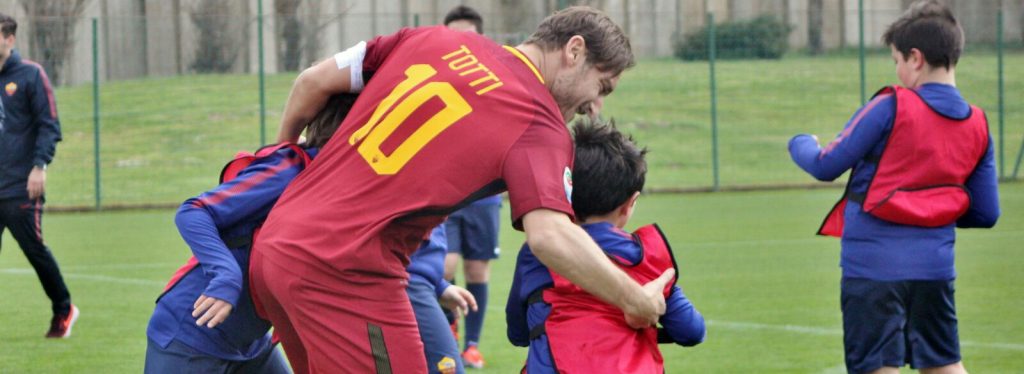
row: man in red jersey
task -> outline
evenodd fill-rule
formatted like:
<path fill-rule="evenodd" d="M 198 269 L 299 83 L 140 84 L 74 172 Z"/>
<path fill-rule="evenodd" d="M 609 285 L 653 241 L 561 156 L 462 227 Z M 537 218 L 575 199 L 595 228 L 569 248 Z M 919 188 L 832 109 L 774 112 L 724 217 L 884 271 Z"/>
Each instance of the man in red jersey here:
<path fill-rule="evenodd" d="M 662 290 L 674 273 L 670 270 L 648 285 L 640 286 L 611 263 L 584 231 L 572 223 L 571 190 L 572 144 L 564 118 L 591 108 L 593 103 L 612 91 L 622 71 L 635 64 L 627 37 L 604 13 L 585 7 L 571 7 L 548 17 L 528 40 L 515 48 L 499 46 L 479 34 L 452 31 L 442 26 L 407 29 L 360 44 L 304 71 L 296 80 L 286 106 L 279 140 L 296 140 L 303 124 L 335 92 L 362 92 L 353 109 L 318 157 L 285 191 L 257 237 L 251 266 L 253 295 L 262 314 L 272 321 L 296 372 L 385 372 L 416 373 L 426 371 L 420 340 L 405 290 L 407 257 L 448 213 L 482 197 L 509 190 L 514 227 L 525 231 L 529 245 L 544 264 L 586 290 L 622 309 L 637 328 L 655 323 L 665 307 Z"/>

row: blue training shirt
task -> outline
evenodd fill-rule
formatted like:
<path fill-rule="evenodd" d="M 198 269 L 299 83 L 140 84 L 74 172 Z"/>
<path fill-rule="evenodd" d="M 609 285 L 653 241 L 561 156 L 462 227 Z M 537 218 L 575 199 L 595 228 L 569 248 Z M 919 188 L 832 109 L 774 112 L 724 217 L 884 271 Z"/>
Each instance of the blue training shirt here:
<path fill-rule="evenodd" d="M 510 342 L 517 346 L 530 346 L 526 367 L 528 372 L 535 373 L 554 372 L 546 335 L 541 336 L 532 341 L 528 338 L 530 330 L 545 321 L 550 312 L 550 305 L 540 302 L 529 304 L 528 300 L 531 294 L 552 286 L 553 282 L 549 270 L 536 257 L 525 243 L 518 255 L 511 289 L 506 307 L 507 334 Z M 685 346 L 693 346 L 703 341 L 706 333 L 704 318 L 686 297 L 679 285 L 674 285 L 666 299 L 666 313 L 659 319 L 659 323 L 675 343 Z M 643 250 L 639 243 L 633 240 L 632 236 L 608 222 L 599 222 L 582 226 L 608 256 L 613 256 L 623 264 L 639 264 L 643 259 Z"/>
<path fill-rule="evenodd" d="M 888 281 L 911 280 L 949 280 L 955 278 L 954 257 L 955 227 L 992 227 L 1000 214 L 993 146 L 990 135 L 987 152 L 965 184 L 971 195 L 971 205 L 967 213 L 955 223 L 943 227 L 931 228 L 895 224 L 877 218 L 863 211 L 859 203 L 849 200 L 844 213 L 845 225 L 841 241 L 842 250 L 840 264 L 844 277 Z M 853 169 L 849 187 L 851 192 L 865 193 L 878 165 L 864 160 L 879 157 L 884 149 L 895 117 L 895 97 L 890 94 L 877 96 L 857 111 L 837 137 L 823 149 L 810 135 L 800 134 L 789 141 L 789 152 L 795 163 L 812 176 L 823 181 L 834 180 L 848 170 Z M 959 119 L 969 117 L 970 107 L 955 86 L 929 82 L 915 89 L 929 107 L 944 116 Z"/>
<path fill-rule="evenodd" d="M 447 250 L 447 242 L 444 222 L 433 229 L 430 234 L 429 239 L 423 242 L 421 246 L 410 256 L 410 262 L 407 268 L 409 274 L 410 282 L 417 281 L 432 285 L 438 298 L 442 295 L 444 291 L 451 284 L 444 279 L 444 263 Z"/>
<path fill-rule="evenodd" d="M 264 220 L 284 189 L 303 168 L 301 157 L 290 148 L 282 148 L 273 154 L 257 159 L 235 178 L 183 203 L 176 214 L 175 221 L 181 235 L 200 264 L 186 273 L 159 298 L 147 330 L 147 336 L 165 349 L 172 340 L 177 340 L 204 354 L 226 360 L 247 360 L 255 357 L 271 342 L 268 332 L 270 324 L 256 316 L 248 288 L 248 269 L 251 239 L 253 232 Z M 232 313 L 224 322 L 212 329 L 195 325 L 196 319 L 191 315 L 194 303 L 201 294 L 227 301 L 233 305 Z M 239 244 L 230 249 L 225 242 L 231 243 L 241 239 Z M 315 157 L 317 149 L 306 150 L 310 157 Z"/>

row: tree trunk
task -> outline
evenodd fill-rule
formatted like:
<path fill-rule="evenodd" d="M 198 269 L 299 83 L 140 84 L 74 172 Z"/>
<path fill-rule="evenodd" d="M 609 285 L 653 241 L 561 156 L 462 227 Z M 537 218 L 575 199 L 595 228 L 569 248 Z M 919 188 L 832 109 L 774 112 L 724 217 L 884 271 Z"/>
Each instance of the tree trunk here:
<path fill-rule="evenodd" d="M 808 49 L 810 54 L 815 55 L 822 53 L 824 49 L 823 46 L 822 34 L 823 22 L 823 0 L 809 0 L 808 5 Z"/>
<path fill-rule="evenodd" d="M 274 0 L 274 6 L 275 12 L 274 17 L 275 21 L 274 24 L 278 35 L 278 39 L 283 42 L 277 44 L 278 60 L 278 65 L 279 71 L 297 71 L 300 64 L 301 55 L 302 35 L 301 22 L 299 21 L 297 12 L 302 0 Z"/>
<path fill-rule="evenodd" d="M 84 9 L 85 0 L 21 0 L 21 4 L 30 19 L 34 21 L 33 32 L 30 38 L 30 43 L 34 56 L 41 64 L 55 86 L 63 83 L 62 76 L 63 68 L 72 54 L 75 39 L 74 29 Z"/>

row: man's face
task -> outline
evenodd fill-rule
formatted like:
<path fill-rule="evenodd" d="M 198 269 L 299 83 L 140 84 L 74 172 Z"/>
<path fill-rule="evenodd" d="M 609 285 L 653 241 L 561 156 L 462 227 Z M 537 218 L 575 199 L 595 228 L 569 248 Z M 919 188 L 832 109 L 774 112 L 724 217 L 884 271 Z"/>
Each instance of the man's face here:
<path fill-rule="evenodd" d="M 15 42 L 15 35 L 4 36 L 0 33 L 0 59 L 5 59 L 9 57 L 12 49 L 14 48 Z"/>
<path fill-rule="evenodd" d="M 449 28 L 456 31 L 464 31 L 471 32 L 480 33 L 481 31 L 477 29 L 475 24 L 468 20 L 461 19 L 459 20 L 454 20 L 445 25 Z"/>
<path fill-rule="evenodd" d="M 603 99 L 613 91 L 620 77 L 610 72 L 602 72 L 589 63 L 581 62 L 577 67 L 566 70 L 557 76 L 551 87 L 551 93 L 558 104 L 564 120 L 569 121 L 573 118 L 574 114 L 582 114 L 594 117 L 603 104 Z"/>

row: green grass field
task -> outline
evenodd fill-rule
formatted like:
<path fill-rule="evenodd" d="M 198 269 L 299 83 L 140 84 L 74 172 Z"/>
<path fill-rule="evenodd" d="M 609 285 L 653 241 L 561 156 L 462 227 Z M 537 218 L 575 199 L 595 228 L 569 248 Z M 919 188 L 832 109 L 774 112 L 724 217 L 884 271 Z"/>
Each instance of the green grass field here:
<path fill-rule="evenodd" d="M 258 77 L 249 75 L 199 75 L 104 83 L 100 89 L 102 199 L 104 204 L 176 203 L 207 188 L 226 160 L 239 150 L 253 150 L 260 142 Z M 856 56 L 841 54 L 813 57 L 793 53 L 780 60 L 754 61 L 720 61 L 717 66 L 720 184 L 726 186 L 811 182 L 791 164 L 785 144 L 792 135 L 803 132 L 817 133 L 826 142 L 839 132 L 860 104 L 859 69 Z M 651 149 L 649 188 L 688 188 L 709 186 L 713 183 L 708 63 L 664 59 L 643 61 L 626 73 L 616 91 L 608 98 L 605 113 Z M 94 204 L 94 159 L 91 85 L 57 89 L 57 96 L 65 140 L 58 147 L 57 156 L 49 174 L 48 196 L 51 206 Z M 987 110 L 997 144 L 1003 139 L 1006 169 L 1010 172 L 1024 136 L 1024 71 L 1024 52 L 1017 50 L 1006 55 L 1006 127 L 1004 139 L 998 137 L 996 54 L 985 51 L 967 51 L 958 68 L 959 85 L 967 99 Z M 278 74 L 267 77 L 267 140 L 275 140 L 280 114 L 295 74 Z M 869 95 L 883 85 L 896 82 L 893 64 L 887 53 L 867 56 L 867 87 Z"/>
<path fill-rule="evenodd" d="M 695 348 L 663 346 L 669 373 L 839 373 L 844 372 L 838 299 L 838 240 L 812 236 L 821 218 L 840 192 L 836 189 L 643 196 L 631 227 L 648 222 L 659 222 L 671 240 L 681 267 L 680 284 L 709 322 L 708 340 Z M 173 212 L 169 210 L 71 214 L 50 214 L 44 219 L 46 238 L 59 259 L 76 304 L 83 310 L 72 339 L 59 341 L 42 339 L 49 321 L 49 304 L 35 276 L 9 235 L 4 237 L 4 250 L 0 260 L 0 338 L 0 373 L 82 372 L 87 373 L 132 373 L 141 371 L 146 343 L 145 328 L 154 300 L 173 271 L 190 255 L 172 225 Z M 1021 242 L 1024 238 L 1024 183 L 1001 185 L 1002 218 L 994 230 L 960 230 L 957 252 L 957 296 L 963 352 L 968 369 L 980 373 L 1018 373 L 1024 370 L 1024 323 L 1019 316 L 1024 307 Z M 504 223 L 501 244 L 503 252 L 495 267 L 482 348 L 489 366 L 480 373 L 509 373 L 519 369 L 526 351 L 508 344 L 504 336 L 503 308 L 515 255 L 524 237 Z"/>

